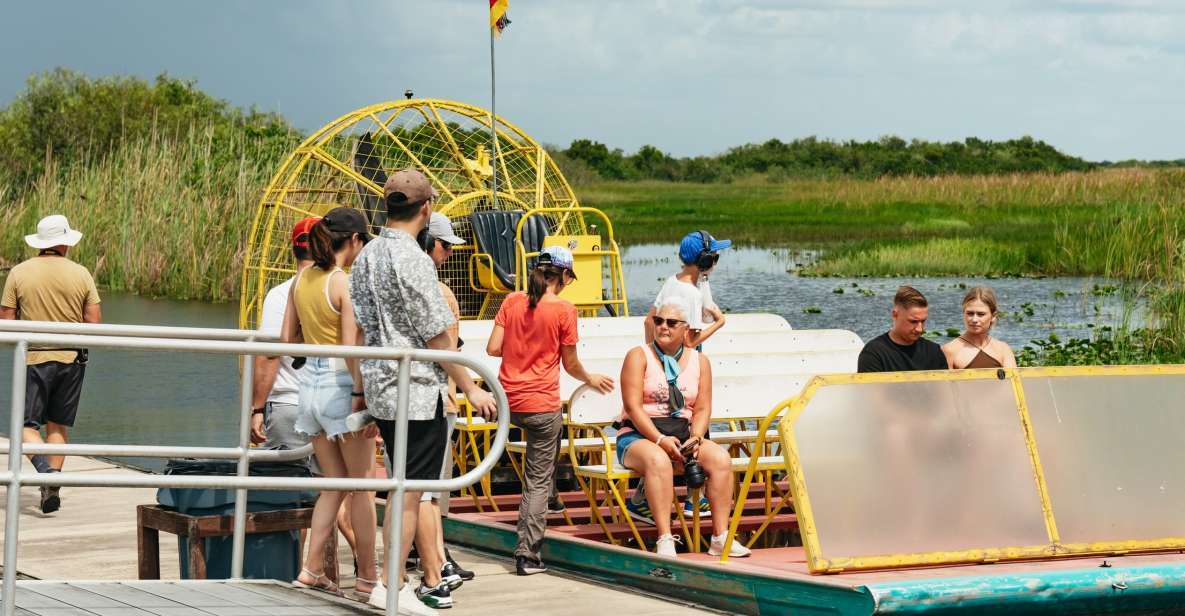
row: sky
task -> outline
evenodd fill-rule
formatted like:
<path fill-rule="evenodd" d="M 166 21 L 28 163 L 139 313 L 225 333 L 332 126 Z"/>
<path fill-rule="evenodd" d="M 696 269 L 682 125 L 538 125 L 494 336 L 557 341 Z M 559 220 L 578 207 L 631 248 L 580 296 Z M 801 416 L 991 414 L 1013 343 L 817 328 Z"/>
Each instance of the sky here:
<path fill-rule="evenodd" d="M 1071 1 L 945 0 L 510 0 L 510 27 L 496 43 L 497 113 L 542 142 L 562 146 L 585 137 L 630 152 L 647 143 L 677 156 L 710 155 L 744 143 L 807 137 L 866 140 L 888 135 L 948 142 L 971 136 L 999 140 L 1029 135 L 1087 160 L 1185 159 L 1185 3 L 1174 0 Z M 490 101 L 490 49 L 487 0 L 126 0 L 92 1 L 40 0 L 8 4 L 0 31 L 0 107 L 22 92 L 28 75 L 62 66 L 94 76 L 134 75 L 149 79 L 162 72 L 197 81 L 199 87 L 236 105 L 278 111 L 303 130 L 312 130 L 360 106 L 401 97 L 406 88 L 419 97 L 454 99 L 488 108 Z"/>

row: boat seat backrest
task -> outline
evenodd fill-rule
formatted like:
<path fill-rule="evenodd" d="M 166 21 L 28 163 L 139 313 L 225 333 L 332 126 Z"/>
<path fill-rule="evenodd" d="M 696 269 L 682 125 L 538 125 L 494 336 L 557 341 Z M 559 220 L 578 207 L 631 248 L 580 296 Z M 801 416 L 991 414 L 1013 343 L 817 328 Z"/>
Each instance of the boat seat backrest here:
<path fill-rule="evenodd" d="M 714 377 L 713 383 L 712 421 L 725 421 L 733 419 L 744 419 L 764 416 L 784 400 L 798 395 L 816 374 L 793 374 L 773 376 L 736 376 Z M 585 424 L 607 424 L 616 420 L 622 409 L 621 396 L 619 388 L 608 394 L 602 394 L 586 386 L 581 386 L 572 394 L 570 402 L 570 421 Z"/>
<path fill-rule="evenodd" d="M 630 317 L 583 317 L 578 320 L 579 335 L 582 340 L 606 337 L 634 336 L 635 344 L 642 342 L 645 315 Z M 727 317 L 727 324 L 716 336 L 744 333 L 767 333 L 793 331 L 788 322 L 780 316 L 768 313 L 745 313 L 741 314 L 729 313 Z M 465 320 L 460 323 L 460 336 L 467 341 L 488 338 L 493 327 L 493 320 Z M 816 330 L 820 331 L 843 331 L 841 330 Z M 712 344 L 711 338 L 707 344 Z"/>
<path fill-rule="evenodd" d="M 517 228 L 524 215 L 522 211 L 480 211 L 470 214 L 469 219 L 477 244 L 478 252 L 490 255 L 492 268 L 495 274 L 505 287 L 511 289 L 515 289 Z M 549 233 L 548 221 L 545 216 L 530 216 L 523 228 L 523 248 L 525 252 L 537 252 L 542 248 L 544 239 Z M 533 263 L 529 262 L 527 268 L 533 267 Z"/>

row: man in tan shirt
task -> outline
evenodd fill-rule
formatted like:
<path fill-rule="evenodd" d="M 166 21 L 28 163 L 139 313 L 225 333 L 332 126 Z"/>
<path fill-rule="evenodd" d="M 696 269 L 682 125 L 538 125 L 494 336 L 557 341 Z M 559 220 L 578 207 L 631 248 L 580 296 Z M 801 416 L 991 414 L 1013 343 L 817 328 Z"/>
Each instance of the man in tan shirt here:
<path fill-rule="evenodd" d="M 100 299 L 93 279 L 88 269 L 66 258 L 68 250 L 80 241 L 82 234 L 72 229 L 64 216 L 52 215 L 40 220 L 36 233 L 25 237 L 27 243 L 39 251 L 38 255 L 15 266 L 6 279 L 0 304 L 0 319 L 84 323 L 99 323 L 101 319 Z M 67 430 L 74 425 L 84 376 L 87 354 L 85 349 L 33 349 L 28 352 L 23 443 L 67 443 Z M 38 472 L 60 472 L 64 461 L 63 456 L 29 456 Z M 59 487 L 41 487 L 41 508 L 44 513 L 51 513 L 60 507 Z M 39 432 L 43 425 L 48 435 L 44 440 Z"/>

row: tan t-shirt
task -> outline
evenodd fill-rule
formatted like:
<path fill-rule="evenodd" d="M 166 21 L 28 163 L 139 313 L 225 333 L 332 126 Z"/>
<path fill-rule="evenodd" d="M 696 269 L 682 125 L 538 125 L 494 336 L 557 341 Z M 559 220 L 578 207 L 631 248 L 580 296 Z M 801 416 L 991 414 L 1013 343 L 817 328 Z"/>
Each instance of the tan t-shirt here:
<path fill-rule="evenodd" d="M 56 256 L 39 256 L 27 260 L 13 267 L 6 280 L 0 305 L 15 309 L 19 320 L 26 320 L 82 323 L 84 307 L 101 302 L 92 276 L 86 268 L 64 257 Z M 31 365 L 49 362 L 73 363 L 77 353 L 69 351 L 29 351 L 26 362 Z"/>
<path fill-rule="evenodd" d="M 451 289 L 445 283 L 441 282 L 439 284 L 441 292 L 446 302 L 454 316 L 454 322 L 446 331 L 454 347 L 459 339 L 459 328 L 460 310 L 459 303 Z M 454 413 L 458 412 L 456 400 L 456 393 L 457 389 L 455 383 L 450 377 L 447 383 L 445 400 L 447 412 Z"/>

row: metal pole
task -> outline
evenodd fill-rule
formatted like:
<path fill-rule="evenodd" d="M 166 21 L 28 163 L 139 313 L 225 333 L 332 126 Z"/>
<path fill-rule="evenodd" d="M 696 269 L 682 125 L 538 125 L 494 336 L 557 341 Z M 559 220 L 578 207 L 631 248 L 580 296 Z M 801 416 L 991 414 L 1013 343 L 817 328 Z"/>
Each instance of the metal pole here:
<path fill-rule="evenodd" d="M 387 616 L 395 616 L 398 612 L 398 591 L 403 582 L 400 572 L 403 562 L 401 555 L 406 471 L 407 423 L 411 361 L 405 358 L 399 361 L 397 388 L 397 403 L 394 434 L 394 458 L 391 462 L 396 488 L 389 492 L 387 505 L 391 512 L 391 539 L 388 546 L 387 559 L 388 587 L 387 608 Z"/>
<path fill-rule="evenodd" d="M 8 484 L 7 500 L 5 516 L 5 538 L 2 591 L 2 612 L 4 616 L 14 616 L 16 603 L 16 588 L 19 514 L 20 506 L 21 451 L 27 374 L 27 341 L 18 341 L 15 346 L 13 354 L 10 430 L 9 469 L 12 479 Z"/>
<path fill-rule="evenodd" d="M 496 126 L 495 52 L 494 37 L 494 29 L 491 25 L 490 32 L 490 52 L 491 94 L 490 127 L 492 142 L 493 154 L 491 159 L 492 181 L 491 205 L 493 209 L 497 209 L 498 174 L 499 148 Z"/>
<path fill-rule="evenodd" d="M 244 361 L 242 373 L 240 411 L 239 454 L 236 476 L 247 477 L 249 473 L 250 428 L 253 398 L 253 355 L 243 355 Z M 243 576 L 243 563 L 245 551 L 245 536 L 248 492 L 241 488 L 235 490 L 235 504 L 233 526 L 231 579 L 240 580 Z M 253 342 L 252 338 L 247 342 Z"/>

